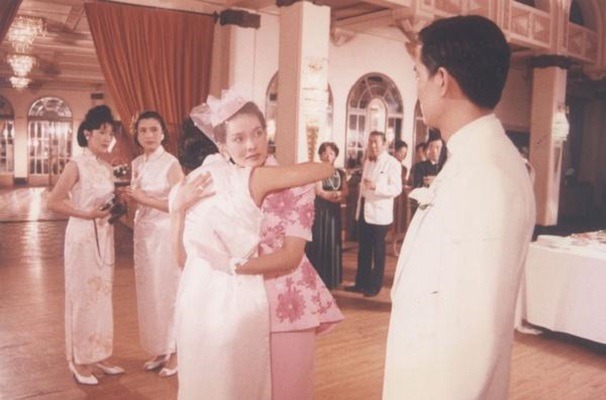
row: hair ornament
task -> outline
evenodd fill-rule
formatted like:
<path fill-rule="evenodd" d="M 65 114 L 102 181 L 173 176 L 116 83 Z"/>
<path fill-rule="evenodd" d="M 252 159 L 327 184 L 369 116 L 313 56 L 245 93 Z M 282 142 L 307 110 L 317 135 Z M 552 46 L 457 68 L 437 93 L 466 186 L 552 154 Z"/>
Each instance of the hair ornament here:
<path fill-rule="evenodd" d="M 206 102 L 193 108 L 190 114 L 192 120 L 198 129 L 199 129 L 216 144 L 217 142 L 214 136 L 214 128 L 226 121 L 240 110 L 248 101 L 232 89 L 222 90 L 221 98 L 219 99 L 211 95 L 208 96 Z"/>

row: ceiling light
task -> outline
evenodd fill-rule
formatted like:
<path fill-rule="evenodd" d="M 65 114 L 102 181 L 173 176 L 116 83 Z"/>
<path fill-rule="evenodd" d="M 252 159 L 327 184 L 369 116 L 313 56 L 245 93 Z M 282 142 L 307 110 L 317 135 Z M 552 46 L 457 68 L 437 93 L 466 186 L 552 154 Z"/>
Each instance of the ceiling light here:
<path fill-rule="evenodd" d="M 36 64 L 36 58 L 30 55 L 24 54 L 12 54 L 7 56 L 7 61 L 11 66 L 13 70 L 15 76 L 24 78 L 29 74 L 32 69 Z"/>
<path fill-rule="evenodd" d="M 13 76 L 9 78 L 11 84 L 15 89 L 20 90 L 27 88 L 31 80 L 29 78 Z"/>
<path fill-rule="evenodd" d="M 8 31 L 7 38 L 17 53 L 25 53 L 30 50 L 34 40 L 38 36 L 44 36 L 46 33 L 46 26 L 45 22 L 42 18 L 26 16 L 17 16 L 14 20 Z"/>

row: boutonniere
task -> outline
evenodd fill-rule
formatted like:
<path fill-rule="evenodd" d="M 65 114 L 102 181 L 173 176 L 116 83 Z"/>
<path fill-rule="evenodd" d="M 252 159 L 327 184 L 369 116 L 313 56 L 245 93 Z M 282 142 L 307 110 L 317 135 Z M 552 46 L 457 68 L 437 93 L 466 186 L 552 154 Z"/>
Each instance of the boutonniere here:
<path fill-rule="evenodd" d="M 421 187 L 413 190 L 409 193 L 409 197 L 417 201 L 420 209 L 424 210 L 426 208 L 433 205 L 435 198 L 435 192 L 432 187 Z"/>

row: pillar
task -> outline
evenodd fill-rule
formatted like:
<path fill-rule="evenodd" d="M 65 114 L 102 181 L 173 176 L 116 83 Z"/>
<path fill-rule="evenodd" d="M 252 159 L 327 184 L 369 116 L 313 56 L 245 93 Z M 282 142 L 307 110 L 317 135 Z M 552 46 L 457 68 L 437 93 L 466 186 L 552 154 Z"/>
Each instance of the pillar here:
<path fill-rule="evenodd" d="M 286 165 L 313 159 L 319 144 L 318 140 L 326 126 L 325 118 L 328 101 L 328 65 L 330 30 L 330 7 L 318 6 L 306 1 L 299 1 L 287 7 L 280 8 L 280 24 L 278 110 L 276 139 L 277 157 L 281 164 Z"/>
<path fill-rule="evenodd" d="M 567 133 L 566 108 L 565 100 L 566 96 L 567 68 L 570 64 L 566 58 L 559 56 L 541 56 L 536 58 L 530 63 L 533 67 L 533 79 L 530 130 L 530 161 L 536 171 L 535 192 L 537 216 L 537 225 L 548 226 L 557 224 L 559 202 L 562 152 L 563 142 L 566 138 Z"/>

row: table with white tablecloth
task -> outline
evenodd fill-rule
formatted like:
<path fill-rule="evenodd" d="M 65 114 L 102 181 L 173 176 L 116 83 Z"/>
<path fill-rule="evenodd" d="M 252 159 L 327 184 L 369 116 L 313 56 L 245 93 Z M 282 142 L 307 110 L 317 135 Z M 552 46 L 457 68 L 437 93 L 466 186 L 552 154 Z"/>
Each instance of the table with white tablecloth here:
<path fill-rule="evenodd" d="M 530 244 L 526 264 L 525 275 L 522 286 L 523 315 L 529 323 L 555 331 L 566 333 L 601 343 L 606 343 L 606 246 L 602 243 L 587 241 L 569 240 L 558 245 L 539 241 Z"/>

